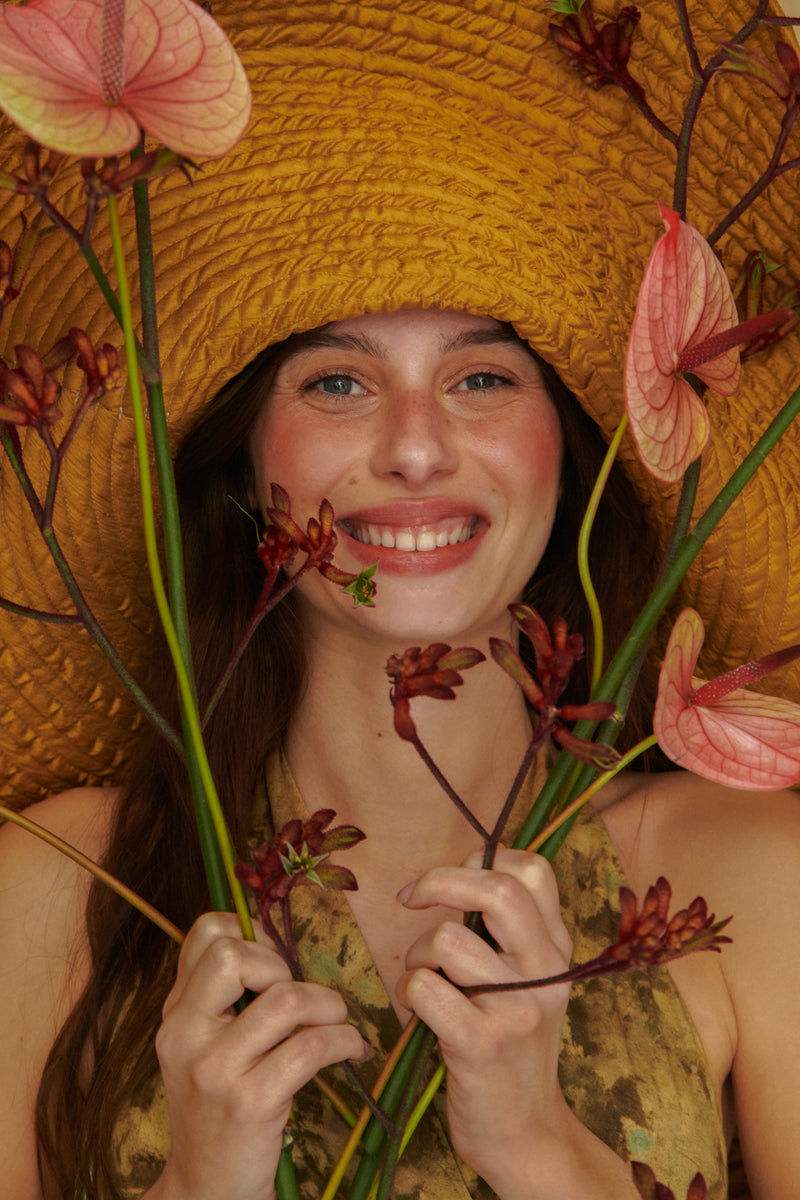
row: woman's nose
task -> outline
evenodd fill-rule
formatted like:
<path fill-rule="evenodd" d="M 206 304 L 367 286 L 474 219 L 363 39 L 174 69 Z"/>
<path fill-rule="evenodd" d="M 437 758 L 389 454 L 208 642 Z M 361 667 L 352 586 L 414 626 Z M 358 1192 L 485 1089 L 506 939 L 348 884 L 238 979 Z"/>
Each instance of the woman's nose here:
<path fill-rule="evenodd" d="M 419 488 L 442 475 L 449 475 L 456 468 L 457 454 L 451 417 L 437 401 L 436 397 L 419 390 L 410 390 L 394 396 L 387 400 L 382 412 L 379 434 L 373 451 L 371 467 L 376 474 L 393 476 L 414 488 Z"/>

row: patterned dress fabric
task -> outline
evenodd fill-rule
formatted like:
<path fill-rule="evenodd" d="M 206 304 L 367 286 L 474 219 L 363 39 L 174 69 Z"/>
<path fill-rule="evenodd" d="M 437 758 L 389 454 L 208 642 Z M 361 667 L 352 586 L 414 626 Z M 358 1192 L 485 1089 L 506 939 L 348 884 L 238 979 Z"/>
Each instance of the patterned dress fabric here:
<path fill-rule="evenodd" d="M 727 1200 L 726 1151 L 721 1114 L 702 1044 L 667 969 L 634 969 L 617 976 L 591 980 L 572 989 L 563 1035 L 559 1078 L 568 1101 L 582 1122 L 624 1159 L 647 1161 L 659 1179 L 682 1199 L 695 1172 L 702 1171 L 708 1186 L 708 1200 Z M 336 988 L 346 999 L 351 1019 L 376 1052 L 359 1070 L 370 1087 L 402 1030 L 344 894 L 307 886 L 293 891 L 293 910 L 303 966 L 307 979 Z M 616 899 L 624 877 L 601 819 L 587 807 L 560 851 L 555 864 L 565 921 L 574 941 L 573 961 L 587 961 L 615 940 L 619 916 Z M 444 1099 L 442 1092 L 415 1133 L 397 1170 L 395 1200 L 490 1200 L 494 1193 L 451 1149 L 443 1119 Z M 169 1148 L 169 1122 L 161 1079 L 136 1096 L 117 1128 L 114 1147 L 120 1187 L 126 1200 L 136 1200 L 157 1178 Z M 319 1198 L 346 1142 L 350 1130 L 313 1082 L 297 1094 L 291 1129 L 298 1182 L 303 1200 Z M 269 768 L 266 791 L 256 804 L 251 845 L 257 845 L 293 816 L 309 816 L 284 760 L 276 757 Z M 324 1077 L 356 1112 L 361 1107 L 338 1068 L 330 1068 Z M 535 781 L 530 780 L 518 804 L 518 821 L 528 808 Z"/>

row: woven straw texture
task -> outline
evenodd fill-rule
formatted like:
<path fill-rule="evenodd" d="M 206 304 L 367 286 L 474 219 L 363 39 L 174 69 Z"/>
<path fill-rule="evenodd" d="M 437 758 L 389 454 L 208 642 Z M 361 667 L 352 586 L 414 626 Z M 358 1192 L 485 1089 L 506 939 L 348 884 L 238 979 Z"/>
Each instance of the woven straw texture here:
<path fill-rule="evenodd" d="M 241 54 L 254 91 L 254 118 L 248 134 L 225 159 L 204 165 L 190 186 L 177 174 L 151 188 L 165 388 L 174 437 L 215 389 L 269 343 L 336 318 L 414 305 L 452 307 L 509 320 L 560 373 L 609 436 L 622 412 L 622 362 L 639 283 L 651 248 L 662 229 L 655 201 L 671 204 L 675 152 L 618 90 L 590 91 L 549 40 L 542 5 L 491 0 L 373 0 L 367 3 L 218 0 L 213 10 Z M 139 719 L 85 632 L 0 613 L 0 796 L 19 804 L 69 784 L 112 779 L 123 760 Z M 718 670 L 800 638 L 800 545 L 797 491 L 800 439 L 792 431 L 707 546 L 683 592 L 708 623 L 706 669 Z M 129 400 L 124 387 L 107 395 L 81 428 L 59 486 L 55 530 L 90 603 L 134 670 L 140 670 L 153 606 L 144 569 Z M 783 107 L 762 85 L 724 75 L 713 80 L 694 135 L 688 219 L 709 233 L 768 163 Z M 72 246 L 55 233 L 42 246 L 22 295 L 8 311 L 0 342 L 8 361 L 19 341 L 45 350 L 75 324 L 97 341 L 122 339 Z M 747 364 L 741 389 L 731 401 L 708 395 L 715 433 L 705 457 L 698 513 L 800 381 L 800 338 L 796 334 L 763 358 Z M 0 594 L 20 604 L 69 613 L 70 604 L 8 468 L 0 478 L 4 536 L 0 548 Z M 660 117 L 675 129 L 692 81 L 670 3 L 646 0 L 629 67 Z M 800 282 L 799 174 L 784 174 L 719 244 L 731 275 L 750 249 L 762 247 Z M 689 5 L 702 60 L 749 18 L 753 5 L 745 0 Z M 663 531 L 667 527 L 676 493 L 645 476 L 628 445 L 623 452 L 643 502 Z M 74 172 L 64 172 L 51 189 L 51 198 L 78 222 L 84 202 Z M 16 171 L 23 138 L 6 124 L 0 126 L 1 167 Z M 22 201 L 14 196 L 3 200 L 0 237 L 14 244 Z M 33 431 L 22 431 L 26 457 L 41 480 L 47 466 Z M 112 274 L 105 216 L 100 214 L 92 239 L 99 258 Z M 124 201 L 123 223 L 133 263 L 133 221 Z M 767 53 L 776 35 L 763 30 L 752 43 Z M 786 671 L 776 691 L 796 688 L 798 676 Z M 68 377 L 63 408 L 74 402 L 76 379 Z"/>

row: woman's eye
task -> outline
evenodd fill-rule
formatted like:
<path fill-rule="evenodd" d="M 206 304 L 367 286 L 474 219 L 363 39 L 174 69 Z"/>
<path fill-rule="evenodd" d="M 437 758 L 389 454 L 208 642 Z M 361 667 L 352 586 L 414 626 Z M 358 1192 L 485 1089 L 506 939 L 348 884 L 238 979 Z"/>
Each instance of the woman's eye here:
<path fill-rule="evenodd" d="M 492 389 L 507 382 L 504 378 L 490 372 L 477 372 L 467 376 L 457 385 L 456 390 L 461 391 L 483 391 Z"/>
<path fill-rule="evenodd" d="M 343 396 L 366 395 L 368 391 L 352 377 L 342 374 L 335 374 L 322 377 L 313 382 L 313 388 L 326 394 L 336 396 Z"/>

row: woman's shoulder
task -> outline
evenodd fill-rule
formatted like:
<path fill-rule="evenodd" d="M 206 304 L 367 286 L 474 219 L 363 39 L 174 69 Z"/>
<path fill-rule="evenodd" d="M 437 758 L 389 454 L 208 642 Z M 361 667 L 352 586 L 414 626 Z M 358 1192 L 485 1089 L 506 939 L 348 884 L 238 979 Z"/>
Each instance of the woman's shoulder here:
<path fill-rule="evenodd" d="M 84 909 L 92 877 L 87 869 L 31 830 L 8 821 L 0 827 L 0 959 L 4 965 L 25 961 L 23 976 L 30 980 L 32 972 L 45 970 L 45 959 L 54 958 L 56 963 L 63 962 L 77 948 L 84 925 Z M 87 858 L 96 861 L 103 857 L 110 832 L 117 792 L 113 788 L 77 788 L 51 797 L 24 809 L 21 816 Z M 5 978 L 4 1000 L 14 976 L 10 971 Z"/>
<path fill-rule="evenodd" d="M 92 878 L 86 867 L 68 856 L 58 847 L 29 829 L 7 821 L 0 829 L 0 861 L 3 881 L 0 902 L 0 947 L 3 963 L 27 958 L 26 976 L 33 969 L 34 955 L 44 970 L 43 960 L 54 956 L 58 963 L 76 947 L 83 929 L 85 904 Z M 96 861 L 103 857 L 109 836 L 117 794 L 116 790 L 100 788 L 77 788 L 48 798 L 23 810 L 21 816 L 87 858 Z"/>
<path fill-rule="evenodd" d="M 800 886 L 800 795 L 784 790 L 767 792 L 730 788 L 681 770 L 655 775 L 626 775 L 610 793 L 607 803 L 597 805 L 625 868 L 636 880 L 655 871 L 668 877 L 675 891 L 696 888 L 694 895 L 703 891 L 703 883 L 713 887 L 717 895 L 762 893 L 789 880 Z"/>
<path fill-rule="evenodd" d="M 91 879 L 89 871 L 29 831 L 7 821 L 0 829 L 0 1025 L 3 1031 L 3 1048 L 0 1054 L 0 1158 L 12 1175 L 3 1179 L 10 1195 L 34 1195 L 38 1193 L 33 1125 L 33 1108 L 42 1067 L 59 1028 L 81 991 L 90 967 L 84 933 L 84 911 Z M 104 855 L 117 792 L 107 789 L 81 787 L 30 806 L 22 815 L 95 861 Z"/>

